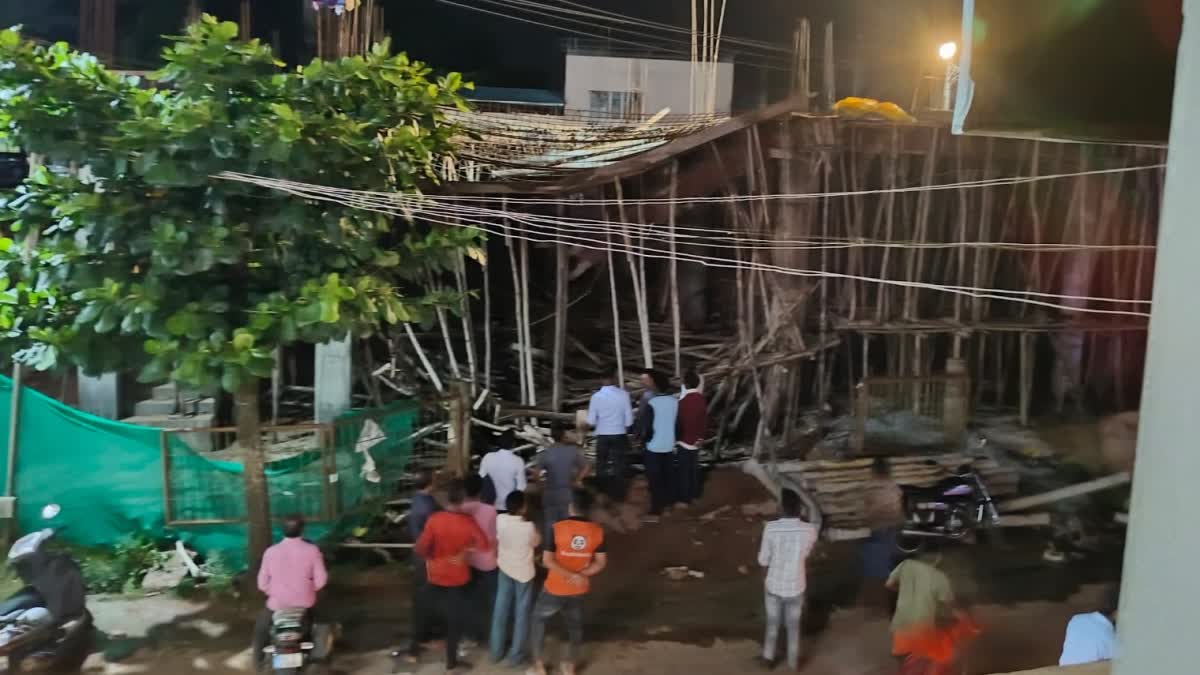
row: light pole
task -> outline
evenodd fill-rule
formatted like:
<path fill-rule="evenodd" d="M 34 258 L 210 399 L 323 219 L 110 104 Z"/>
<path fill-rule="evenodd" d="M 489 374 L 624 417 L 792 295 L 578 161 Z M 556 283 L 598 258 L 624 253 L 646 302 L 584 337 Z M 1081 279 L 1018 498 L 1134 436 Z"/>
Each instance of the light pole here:
<path fill-rule="evenodd" d="M 953 83 L 958 77 L 958 66 L 955 60 L 957 53 L 957 44 L 951 40 L 940 45 L 938 49 L 938 55 L 940 59 L 946 62 L 946 69 L 943 84 L 942 110 L 951 110 L 951 99 Z"/>

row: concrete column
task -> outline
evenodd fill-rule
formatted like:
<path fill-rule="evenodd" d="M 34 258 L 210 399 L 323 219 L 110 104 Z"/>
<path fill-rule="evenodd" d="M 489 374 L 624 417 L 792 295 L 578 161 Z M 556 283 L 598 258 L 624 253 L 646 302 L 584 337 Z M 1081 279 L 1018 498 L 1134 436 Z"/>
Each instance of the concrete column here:
<path fill-rule="evenodd" d="M 330 422 L 351 406 L 352 366 L 351 347 L 352 341 L 348 334 L 344 339 L 316 345 L 315 350 L 314 413 L 316 422 L 321 423 Z"/>
<path fill-rule="evenodd" d="M 1200 453 L 1196 449 L 1196 383 L 1200 381 L 1200 312 L 1196 312 L 1195 289 L 1200 288 L 1200 267 L 1196 261 L 1200 238 L 1195 215 L 1200 209 L 1200 83 L 1200 0 L 1183 0 L 1184 22 L 1176 75 L 1169 158 L 1159 236 L 1146 367 L 1119 620 L 1122 653 L 1115 664 L 1114 675 L 1191 675 L 1197 672 L 1195 641 L 1200 589 L 1195 562 L 1200 559 L 1200 536 L 1193 515 L 1193 500 L 1200 477 Z"/>
<path fill-rule="evenodd" d="M 120 417 L 119 379 L 117 373 L 107 373 L 97 377 L 86 376 L 80 371 L 77 378 L 79 408 L 84 411 L 103 418 L 115 420 Z"/>

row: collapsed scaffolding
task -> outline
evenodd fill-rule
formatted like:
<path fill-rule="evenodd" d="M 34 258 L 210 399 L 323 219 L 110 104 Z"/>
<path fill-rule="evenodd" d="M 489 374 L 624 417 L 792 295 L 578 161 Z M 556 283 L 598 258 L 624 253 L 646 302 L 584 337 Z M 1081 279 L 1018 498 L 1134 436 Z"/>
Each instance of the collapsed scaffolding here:
<path fill-rule="evenodd" d="M 918 381 L 964 372 L 967 404 L 1016 408 L 1023 422 L 1038 411 L 1073 403 L 1118 410 L 1137 398 L 1150 297 L 1163 148 L 951 136 L 942 124 L 869 122 L 798 113 L 796 102 L 783 102 L 737 118 L 670 126 L 656 137 L 653 125 L 628 125 L 598 141 L 577 129 L 559 139 L 564 146 L 621 145 L 622 153 L 591 152 L 590 161 L 547 163 L 554 144 L 539 138 L 524 154 L 510 151 L 501 169 L 463 171 L 431 195 L 368 194 L 233 175 L 310 199 L 332 199 L 406 218 L 476 228 L 488 234 L 487 250 L 468 254 L 446 274 L 431 274 L 429 285 L 463 291 L 458 321 L 440 309 L 433 332 L 406 325 L 393 336 L 376 374 L 398 392 L 447 391 L 446 379 L 462 380 L 477 427 L 500 426 L 515 416 L 570 419 L 602 379 L 610 375 L 633 387 L 635 369 L 656 367 L 677 376 L 692 366 L 705 376 L 716 448 L 727 455 L 745 447 L 755 458 L 799 457 L 809 448 L 823 415 L 869 410 L 873 378 L 916 378 L 903 389 L 917 411 L 934 392 Z M 470 147 L 470 161 L 500 166 L 483 148 L 500 148 L 504 119 L 487 116 L 492 142 Z M 554 137 L 555 127 L 544 124 L 537 136 Z"/>

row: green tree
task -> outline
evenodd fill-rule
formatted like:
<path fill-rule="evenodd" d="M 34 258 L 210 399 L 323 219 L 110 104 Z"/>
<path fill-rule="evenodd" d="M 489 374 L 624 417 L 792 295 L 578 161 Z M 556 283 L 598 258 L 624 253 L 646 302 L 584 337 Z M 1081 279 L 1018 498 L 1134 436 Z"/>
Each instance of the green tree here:
<path fill-rule="evenodd" d="M 20 362 L 42 369 L 76 364 L 89 374 L 136 367 L 145 381 L 173 380 L 201 386 L 219 384 L 234 395 L 239 444 L 244 452 L 250 561 L 256 561 L 271 538 L 258 428 L 260 379 L 271 375 L 275 350 L 293 343 L 372 335 L 392 324 L 425 320 L 430 308 L 448 298 L 426 292 L 416 279 L 448 268 L 480 235 L 474 230 L 394 221 L 385 215 L 328 202 L 305 201 L 281 192 L 214 177 L 229 171 L 358 190 L 416 191 L 421 182 L 436 181 L 435 166 L 452 151 L 456 129 L 442 116 L 445 106 L 466 107 L 456 92 L 464 86 L 458 73 L 432 79 L 429 68 L 379 44 L 368 54 L 288 70 L 259 42 L 237 42 L 238 27 L 206 16 L 164 50 L 165 66 L 145 83 L 107 70 L 92 57 L 59 44 L 44 48 L 22 39 L 16 28 L 0 32 L 0 136 L 43 158 L 46 168 L 36 169 L 2 211 L 11 237 L 0 239 L 0 344 Z"/>

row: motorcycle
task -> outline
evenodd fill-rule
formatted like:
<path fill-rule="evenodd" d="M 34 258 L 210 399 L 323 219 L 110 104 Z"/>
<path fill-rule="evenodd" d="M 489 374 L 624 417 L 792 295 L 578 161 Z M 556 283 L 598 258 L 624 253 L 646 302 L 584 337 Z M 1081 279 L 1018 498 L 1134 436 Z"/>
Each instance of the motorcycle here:
<path fill-rule="evenodd" d="M 312 622 L 308 610 L 297 608 L 274 611 L 272 616 L 271 643 L 264 650 L 270 661 L 271 671 L 279 675 L 296 675 L 307 670 L 322 667 L 332 651 L 334 636 L 333 627 L 326 625 Z"/>
<path fill-rule="evenodd" d="M 959 468 L 954 475 L 947 477 L 930 487 L 902 486 L 905 505 L 905 522 L 898 545 L 901 551 L 911 553 L 919 549 L 926 539 L 962 540 L 970 533 L 995 526 L 999 521 L 999 515 L 991 496 L 983 482 L 968 464 Z"/>
<path fill-rule="evenodd" d="M 90 651 L 94 640 L 94 620 L 86 606 L 86 589 L 81 569 L 76 561 L 67 554 L 49 551 L 46 545 L 55 535 L 55 529 L 48 528 L 20 537 L 8 552 L 7 561 L 27 586 L 0 604 L 0 655 L 8 658 L 8 672 L 28 672 L 78 670 Z M 42 515 L 45 520 L 53 520 L 60 510 L 55 504 L 43 509 Z"/>

